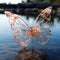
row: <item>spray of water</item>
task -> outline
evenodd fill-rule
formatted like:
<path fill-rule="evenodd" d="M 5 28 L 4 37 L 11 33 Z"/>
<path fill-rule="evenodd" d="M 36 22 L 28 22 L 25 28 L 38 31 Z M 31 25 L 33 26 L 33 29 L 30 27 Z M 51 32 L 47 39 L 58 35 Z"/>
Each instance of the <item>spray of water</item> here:
<path fill-rule="evenodd" d="M 52 8 L 51 6 L 45 9 L 37 16 L 36 20 L 33 20 L 33 22 L 30 26 L 29 23 L 31 22 L 24 20 L 26 19 L 23 19 L 18 15 L 8 11 L 5 11 L 6 16 L 9 18 L 9 23 L 11 27 L 11 28 L 14 32 L 14 34 L 13 34 L 15 39 L 18 43 L 19 45 L 24 46 L 28 46 L 28 45 L 30 41 L 31 38 L 33 43 L 34 42 L 34 38 L 37 37 L 37 41 L 42 45 L 46 44 L 51 36 L 51 31 L 49 30 L 50 24 L 46 22 L 43 21 L 47 20 L 45 21 L 50 21 L 50 19 L 48 19 L 50 15 Z M 38 20 L 40 16 L 40 21 L 38 21 Z M 48 11 L 50 12 L 47 12 Z M 41 19 L 42 18 L 44 19 Z"/>

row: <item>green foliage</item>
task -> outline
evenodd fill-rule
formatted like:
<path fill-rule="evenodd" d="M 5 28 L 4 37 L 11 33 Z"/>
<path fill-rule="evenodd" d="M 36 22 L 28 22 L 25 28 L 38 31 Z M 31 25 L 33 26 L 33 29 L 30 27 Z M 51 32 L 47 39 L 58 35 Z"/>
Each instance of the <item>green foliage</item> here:
<path fill-rule="evenodd" d="M 36 2 L 50 2 L 54 5 L 60 5 L 60 0 L 27 0 L 27 2 L 31 2 L 29 1 Z"/>
<path fill-rule="evenodd" d="M 55 5 L 60 5 L 60 0 L 56 0 L 52 3 Z"/>
<path fill-rule="evenodd" d="M 30 2 L 32 0 L 27 0 L 27 2 Z"/>
<path fill-rule="evenodd" d="M 50 0 L 44 0 L 44 2 L 50 2 Z"/>
<path fill-rule="evenodd" d="M 35 2 L 50 2 L 50 0 L 32 0 Z"/>
<path fill-rule="evenodd" d="M 34 0 L 34 2 L 40 2 L 42 0 Z"/>

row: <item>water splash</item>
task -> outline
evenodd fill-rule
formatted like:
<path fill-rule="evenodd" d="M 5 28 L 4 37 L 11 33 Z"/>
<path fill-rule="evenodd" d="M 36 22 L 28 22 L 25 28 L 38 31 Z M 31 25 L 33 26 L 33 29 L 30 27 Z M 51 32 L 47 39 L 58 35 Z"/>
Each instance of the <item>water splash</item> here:
<path fill-rule="evenodd" d="M 37 16 L 36 20 L 30 20 L 30 21 L 26 21 L 26 20 L 21 18 L 21 17 L 18 15 L 8 11 L 5 11 L 6 16 L 9 18 L 9 24 L 10 24 L 11 28 L 14 31 L 14 34 L 13 34 L 15 39 L 18 42 L 19 45 L 21 45 L 21 46 L 28 46 L 29 43 L 31 38 L 33 43 L 34 42 L 34 38 L 36 38 L 37 37 L 37 39 L 40 44 L 43 45 L 46 44 L 51 36 L 51 31 L 49 30 L 50 24 L 48 22 L 45 22 L 45 19 L 46 21 L 50 21 L 50 20 L 48 20 L 48 16 L 50 16 L 52 8 L 49 7 L 45 9 Z M 38 19 L 39 17 L 42 17 L 40 18 L 41 19 L 41 18 L 45 18 L 43 20 L 38 21 Z M 30 21 L 33 22 L 30 24 Z M 49 11 L 48 13 L 47 11 Z M 48 14 L 46 15 L 46 14 Z M 30 24 L 30 25 L 29 24 Z"/>

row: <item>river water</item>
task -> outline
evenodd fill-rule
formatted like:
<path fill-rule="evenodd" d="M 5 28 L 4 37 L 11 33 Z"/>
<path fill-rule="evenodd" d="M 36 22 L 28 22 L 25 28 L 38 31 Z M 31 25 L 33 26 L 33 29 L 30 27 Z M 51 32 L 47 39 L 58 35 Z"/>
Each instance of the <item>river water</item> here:
<path fill-rule="evenodd" d="M 15 60 L 16 56 L 18 56 L 18 52 L 24 48 L 18 45 L 18 44 L 14 39 L 13 35 L 13 31 L 12 31 L 8 22 L 8 21 L 7 17 L 3 14 L 0 14 L 0 60 Z M 35 49 L 38 48 L 45 50 L 44 51 L 48 56 L 49 60 L 54 60 L 52 59 L 56 60 L 60 60 L 60 18 L 56 16 L 52 16 L 50 29 L 51 31 L 52 36 L 48 42 L 49 43 L 45 44 L 43 48 L 40 47 L 42 46 L 37 46 L 39 45 L 35 42 L 36 43 L 30 43 L 35 46 Z M 29 20 L 33 20 L 36 18 L 34 17 L 26 16 L 22 16 L 24 19 Z M 31 47 L 33 46 L 28 46 L 29 49 L 33 48 Z M 44 48 L 45 47 L 47 48 Z M 18 60 L 18 59 L 17 58 L 17 60 Z"/>

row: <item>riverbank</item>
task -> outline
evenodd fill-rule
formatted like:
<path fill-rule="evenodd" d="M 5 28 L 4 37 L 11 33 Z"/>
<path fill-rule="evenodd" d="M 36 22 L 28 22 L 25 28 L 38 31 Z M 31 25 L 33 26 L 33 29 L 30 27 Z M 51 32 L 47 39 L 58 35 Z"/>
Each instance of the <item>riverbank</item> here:
<path fill-rule="evenodd" d="M 13 4 L 0 4 L 0 13 L 4 13 L 4 11 L 10 11 L 18 14 L 27 15 L 34 15 L 35 16 L 39 14 L 39 12 L 49 6 L 52 6 L 53 8 L 52 14 L 53 14 L 57 13 L 55 14 L 60 15 L 60 5 L 53 5 L 50 3 L 39 3 L 41 2 L 37 3 L 33 3 L 29 2 L 31 3 L 25 3 Z"/>

